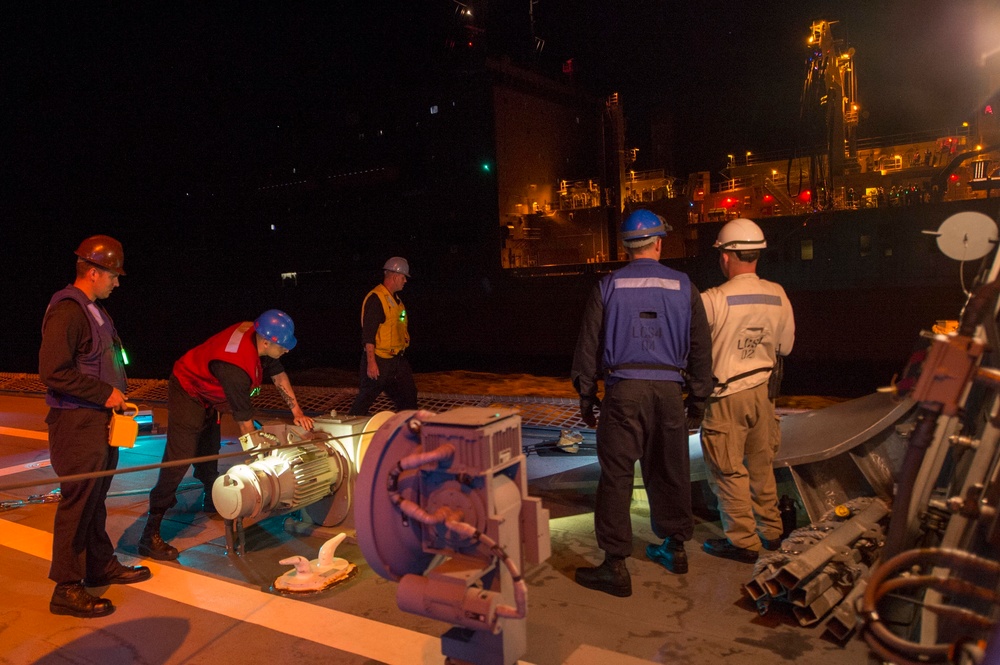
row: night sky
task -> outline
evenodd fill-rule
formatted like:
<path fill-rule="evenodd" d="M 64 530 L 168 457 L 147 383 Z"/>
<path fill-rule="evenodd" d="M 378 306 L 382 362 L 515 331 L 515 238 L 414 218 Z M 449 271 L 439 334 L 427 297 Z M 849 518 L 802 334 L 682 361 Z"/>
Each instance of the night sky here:
<path fill-rule="evenodd" d="M 537 0 L 531 26 L 528 0 L 468 0 L 477 30 L 469 32 L 454 0 L 330 2 L 308 3 L 67 3 L 19 2 L 6 6 L 2 23 L 4 160 L 0 212 L 4 281 L 13 287 L 15 308 L 32 302 L 26 314 L 33 332 L 48 295 L 69 279 L 71 252 L 83 237 L 99 231 L 123 237 L 129 262 L 156 253 L 170 258 L 169 271 L 158 265 L 157 288 L 185 288 L 197 302 L 199 271 L 190 269 L 191 247 L 205 254 L 218 250 L 200 238 L 207 220 L 227 219 L 232 196 L 309 172 L 341 170 L 362 159 L 350 138 L 360 130 L 393 121 L 396 110 L 413 101 L 400 98 L 412 83 L 440 76 L 445 62 L 456 63 L 471 34 L 475 51 L 504 56 L 564 80 L 563 63 L 573 59 L 573 82 L 600 96 L 619 91 L 628 122 L 628 145 L 641 148 L 636 168 L 666 167 L 675 175 L 723 168 L 726 154 L 787 148 L 798 117 L 810 22 L 837 19 L 834 35 L 855 47 L 861 104 L 865 113 L 858 135 L 873 136 L 957 126 L 970 118 L 984 92 L 976 86 L 978 54 L 996 48 L 1000 17 L 996 3 L 977 0 L 788 0 L 675 2 L 662 0 Z M 675 139 L 668 164 L 650 163 L 650 121 L 655 117 L 670 125 Z M 242 233 L 239 220 L 229 221 L 234 238 Z"/>
<path fill-rule="evenodd" d="M 213 188 L 256 185 L 275 169 L 318 161 L 338 150 L 336 129 L 357 121 L 362 98 L 391 115 L 395 85 L 432 74 L 447 55 L 446 43 L 464 35 L 453 0 L 422 0 L 418 2 L 214 3 L 20 3 L 4 13 L 4 105 L 14 146 L 3 199 L 15 217 L 48 222 L 172 208 Z M 640 168 L 671 165 L 643 163 L 650 117 L 668 117 L 676 138 L 672 169 L 678 175 L 722 165 L 726 153 L 786 148 L 797 119 L 809 24 L 816 19 L 838 20 L 833 33 L 855 47 L 861 103 L 868 114 L 858 132 L 864 137 L 959 125 L 976 105 L 976 54 L 989 48 L 984 34 L 1000 34 L 1000 10 L 972 0 L 698 2 L 565 0 L 539 0 L 534 7 L 534 34 L 545 41 L 537 54 L 526 1 L 466 2 L 475 13 L 476 47 L 529 63 L 560 78 L 563 61 L 573 58 L 574 80 L 598 94 L 619 91 L 629 122 L 629 144 L 640 147 Z"/>

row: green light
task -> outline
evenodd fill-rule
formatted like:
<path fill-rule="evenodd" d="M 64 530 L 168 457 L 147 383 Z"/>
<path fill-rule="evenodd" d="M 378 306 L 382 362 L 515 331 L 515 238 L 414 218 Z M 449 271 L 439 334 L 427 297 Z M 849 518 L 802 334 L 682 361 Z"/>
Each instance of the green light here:
<path fill-rule="evenodd" d="M 121 352 L 122 360 L 124 365 L 128 365 L 129 364 L 129 360 L 126 352 L 124 348 L 125 347 L 121 347 Z"/>
<path fill-rule="evenodd" d="M 485 172 L 489 172 L 490 170 L 490 166 L 488 163 L 484 163 L 483 165 L 483 169 Z"/>

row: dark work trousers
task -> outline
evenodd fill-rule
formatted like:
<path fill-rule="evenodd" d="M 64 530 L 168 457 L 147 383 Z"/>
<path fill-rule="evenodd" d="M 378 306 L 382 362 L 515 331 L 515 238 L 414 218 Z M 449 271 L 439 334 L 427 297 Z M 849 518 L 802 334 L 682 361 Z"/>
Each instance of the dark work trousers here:
<path fill-rule="evenodd" d="M 349 411 L 349 415 L 367 415 L 371 406 L 383 391 L 393 401 L 396 411 L 417 409 L 417 392 L 409 362 L 401 355 L 386 359 L 376 356 L 376 362 L 379 369 L 379 379 L 371 379 L 367 373 L 367 354 L 362 353 L 359 391 Z"/>
<path fill-rule="evenodd" d="M 601 471 L 596 495 L 595 530 L 599 547 L 609 555 L 627 557 L 632 553 L 632 532 L 630 516 L 630 504 L 633 490 L 635 461 L 640 461 L 643 480 L 648 496 L 653 531 L 660 538 L 673 537 L 683 542 L 693 536 L 693 519 L 691 503 L 689 447 L 681 387 L 677 382 L 627 379 L 608 386 L 601 408 L 597 432 L 597 451 Z"/>
<path fill-rule="evenodd" d="M 57 503 L 53 534 L 53 550 L 49 578 L 56 583 L 78 583 L 85 578 L 100 579 L 112 567 L 116 559 L 112 542 L 106 531 L 107 510 L 105 502 L 112 481 L 110 477 L 61 484 L 62 499 Z M 108 426 L 111 411 L 85 408 L 71 409 L 52 408 L 47 417 L 51 466 L 57 475 L 62 476 L 111 470 L 118 466 L 119 450 L 108 445 Z"/>
<path fill-rule="evenodd" d="M 212 407 L 206 407 L 186 393 L 172 374 L 168 386 L 168 400 L 169 418 L 163 462 L 220 454 L 221 437 L 218 411 Z M 150 493 L 150 514 L 162 514 L 177 503 L 176 492 L 189 467 L 185 465 L 160 468 L 157 482 Z M 207 492 L 211 492 L 212 485 L 218 476 L 218 460 L 194 464 L 194 476 L 204 484 Z"/>

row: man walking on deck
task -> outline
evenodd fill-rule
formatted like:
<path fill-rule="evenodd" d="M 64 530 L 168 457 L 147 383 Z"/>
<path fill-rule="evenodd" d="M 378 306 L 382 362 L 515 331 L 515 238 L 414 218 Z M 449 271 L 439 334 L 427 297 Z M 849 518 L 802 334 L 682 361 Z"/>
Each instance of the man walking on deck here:
<path fill-rule="evenodd" d="M 124 273 L 122 244 L 110 236 L 98 235 L 85 239 L 76 251 L 76 281 L 53 295 L 43 318 L 38 377 L 45 383 L 51 467 L 60 476 L 116 470 L 119 450 L 109 444 L 109 425 L 112 410 L 124 410 L 127 386 L 121 346 L 113 321 L 99 301 L 108 298 Z M 56 507 L 49 578 L 57 584 L 49 605 L 51 613 L 92 619 L 110 614 L 116 609 L 110 600 L 89 594 L 85 588 L 145 581 L 152 576 L 147 566 L 128 567 L 119 563 L 106 528 L 107 513 L 106 499 L 113 477 L 61 483 L 61 498 Z"/>
<path fill-rule="evenodd" d="M 578 568 L 575 577 L 578 584 L 616 596 L 631 596 L 631 580 L 625 562 L 632 549 L 630 505 L 633 490 L 635 461 L 640 461 L 643 480 L 648 493 L 652 528 L 664 543 L 646 547 L 648 557 L 677 574 L 687 573 L 688 564 L 684 544 L 693 535 L 688 438 L 689 425 L 696 428 L 711 386 L 711 343 L 700 294 L 687 275 L 659 264 L 664 236 L 669 228 L 661 217 L 647 210 L 636 210 L 621 225 L 622 242 L 631 259 L 628 265 L 601 279 L 587 304 L 573 361 L 572 380 L 580 398 L 582 420 L 597 431 L 597 449 L 601 472 L 596 495 L 595 524 L 596 539 L 606 558 L 599 566 Z M 598 379 L 605 379 L 604 403 L 598 402 Z M 688 388 L 687 417 L 682 393 L 685 382 Z M 593 411 L 598 405 L 601 409 L 599 423 Z"/>
<path fill-rule="evenodd" d="M 720 268 L 728 280 L 722 285 L 701 294 L 712 335 L 714 390 L 708 401 L 702 428 L 701 440 L 710 485 L 718 500 L 725 538 L 709 539 L 702 546 L 711 555 L 748 563 L 756 562 L 761 548 L 773 550 L 779 547 L 782 528 L 772 463 L 780 444 L 780 428 L 768 390 L 770 377 L 778 359 L 791 351 L 794 341 L 794 316 L 788 299 L 781 285 L 758 278 L 756 269 L 761 250 L 767 247 L 763 231 L 749 219 L 734 219 L 722 227 L 714 246 L 720 250 Z"/>
<path fill-rule="evenodd" d="M 314 420 L 304 414 L 298 403 L 288 377 L 279 359 L 297 345 L 293 321 L 286 313 L 273 309 L 265 312 L 255 320 L 234 324 L 186 353 L 175 363 L 168 385 L 169 424 L 163 462 L 206 456 L 218 455 L 221 447 L 220 413 L 231 413 L 242 435 L 255 431 L 251 399 L 265 378 L 271 378 L 291 411 L 295 424 L 311 431 Z M 187 465 L 160 468 L 157 482 L 150 494 L 148 519 L 138 545 L 139 554 L 160 560 L 177 559 L 178 550 L 162 539 L 160 528 L 165 512 L 177 503 L 176 492 L 187 470 Z M 204 486 L 204 512 L 215 513 L 211 490 L 218 475 L 218 461 L 212 460 L 194 464 L 194 475 Z"/>
<path fill-rule="evenodd" d="M 359 391 L 349 411 L 349 415 L 367 415 L 370 408 L 383 390 L 393 402 L 397 411 L 417 409 L 417 393 L 410 365 L 404 354 L 409 345 L 408 320 L 406 308 L 398 294 L 403 288 L 410 276 L 407 259 L 400 257 L 392 257 L 383 265 L 384 277 L 383 282 L 370 291 L 365 299 L 361 318 L 363 349 L 359 373 Z"/>

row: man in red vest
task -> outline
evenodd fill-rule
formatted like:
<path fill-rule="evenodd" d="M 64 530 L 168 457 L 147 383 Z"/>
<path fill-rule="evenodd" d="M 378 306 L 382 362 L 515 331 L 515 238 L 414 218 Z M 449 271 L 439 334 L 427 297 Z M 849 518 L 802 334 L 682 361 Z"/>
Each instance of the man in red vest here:
<path fill-rule="evenodd" d="M 253 322 L 242 322 L 229 327 L 189 351 L 175 363 L 169 382 L 169 425 L 163 462 L 181 459 L 217 455 L 221 449 L 220 413 L 230 413 L 243 435 L 254 431 L 251 395 L 256 393 L 264 378 L 271 378 L 292 412 L 294 424 L 312 430 L 313 420 L 305 415 L 298 403 L 288 377 L 279 359 L 296 345 L 293 322 L 285 312 L 271 309 L 265 312 Z M 187 470 L 187 465 L 161 468 L 157 483 L 151 491 L 148 520 L 138 545 L 139 554 L 161 560 L 177 559 L 178 550 L 162 540 L 160 526 L 166 511 L 177 503 L 176 491 Z M 205 490 L 204 510 L 209 513 L 215 512 L 211 489 L 219 474 L 217 460 L 211 460 L 194 464 L 194 476 L 203 483 Z"/>

